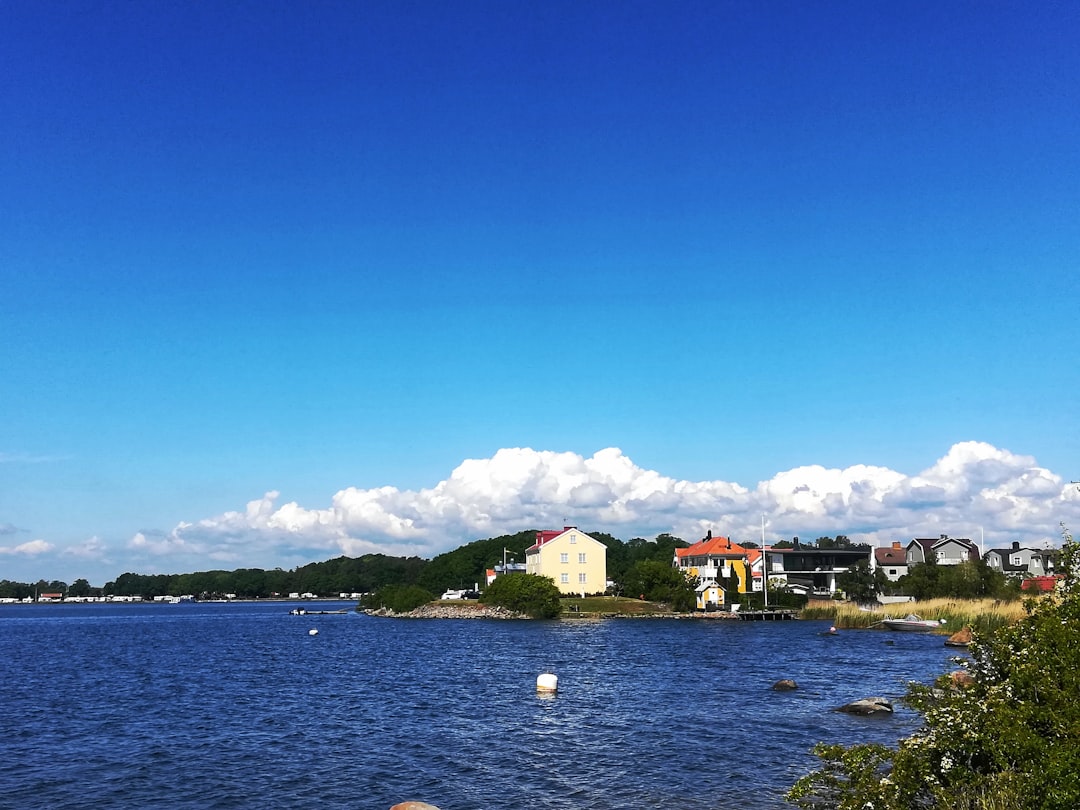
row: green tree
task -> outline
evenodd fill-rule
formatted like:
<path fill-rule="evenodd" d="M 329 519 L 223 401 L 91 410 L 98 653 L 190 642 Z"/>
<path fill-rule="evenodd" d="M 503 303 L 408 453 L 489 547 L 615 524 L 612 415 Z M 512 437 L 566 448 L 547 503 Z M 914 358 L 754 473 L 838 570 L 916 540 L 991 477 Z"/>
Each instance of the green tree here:
<path fill-rule="evenodd" d="M 406 613 L 434 600 L 435 596 L 430 592 L 416 585 L 387 585 L 362 600 L 364 606 L 371 609 L 386 608 L 397 613 Z"/>
<path fill-rule="evenodd" d="M 696 580 L 688 580 L 682 571 L 673 567 L 670 562 L 665 563 L 657 560 L 645 560 L 637 563 L 628 571 L 622 586 L 626 595 L 633 597 L 639 597 L 652 601 L 668 603 L 672 609 L 681 612 L 691 610 L 697 605 L 694 590 L 697 584 Z"/>
<path fill-rule="evenodd" d="M 530 574 L 519 573 L 497 577 L 480 596 L 480 601 L 486 604 L 497 605 L 536 618 L 555 618 L 561 613 L 561 594 L 551 578 Z"/>
<path fill-rule="evenodd" d="M 74 597 L 87 597 L 91 595 L 93 591 L 89 583 L 86 579 L 76 579 L 68 589 L 68 595 Z"/>
<path fill-rule="evenodd" d="M 964 690 L 949 687 L 946 677 L 933 686 L 910 685 L 906 701 L 923 714 L 923 726 L 894 750 L 882 745 L 818 746 L 815 751 L 825 765 L 797 782 L 787 797 L 798 807 L 843 810 L 993 810 L 1072 810 L 1080 805 L 1080 669 L 1080 551 L 1065 529 L 1059 574 L 1064 575 L 1055 594 L 1026 602 L 1026 615 L 1016 623 L 975 639 L 970 649 L 973 684 Z"/>
<path fill-rule="evenodd" d="M 511 535 L 506 535 L 474 541 L 451 551 L 438 555 L 425 565 L 418 579 L 418 583 L 434 593 L 441 593 L 450 588 L 471 588 L 475 584 L 485 582 L 485 570 L 503 562 L 505 548 L 509 555 L 508 561 L 525 562 L 525 549 L 536 543 L 536 529 L 530 529 Z"/>
<path fill-rule="evenodd" d="M 858 602 L 867 602 L 872 601 L 877 593 L 883 590 L 888 579 L 881 567 L 871 571 L 868 560 L 861 560 L 837 577 L 837 583 L 844 592 L 848 599 Z"/>

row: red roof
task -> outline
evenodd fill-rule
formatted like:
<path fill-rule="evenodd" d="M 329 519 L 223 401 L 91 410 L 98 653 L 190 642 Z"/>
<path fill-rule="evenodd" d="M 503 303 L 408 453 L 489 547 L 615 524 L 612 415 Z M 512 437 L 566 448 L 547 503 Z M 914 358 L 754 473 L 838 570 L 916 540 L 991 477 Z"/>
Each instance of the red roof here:
<path fill-rule="evenodd" d="M 728 537 L 714 537 L 705 539 L 689 547 L 675 550 L 676 558 L 680 559 L 688 557 L 709 556 L 723 556 L 742 557 L 746 555 L 747 549 L 733 542 Z"/>
<path fill-rule="evenodd" d="M 525 551 L 532 551 L 570 530 L 577 528 L 573 526 L 568 526 L 560 530 L 546 530 L 538 531 L 536 535 L 536 542 Z"/>
<path fill-rule="evenodd" d="M 879 547 L 874 550 L 875 559 L 878 564 L 885 565 L 907 565 L 906 550 L 902 548 L 890 547 Z"/>
<path fill-rule="evenodd" d="M 1037 576 L 1024 579 L 1021 584 L 1022 591 L 1032 591 L 1049 592 L 1055 589 L 1057 581 L 1064 578 L 1061 576 L 1056 576 L 1049 575 L 1045 576 Z"/>

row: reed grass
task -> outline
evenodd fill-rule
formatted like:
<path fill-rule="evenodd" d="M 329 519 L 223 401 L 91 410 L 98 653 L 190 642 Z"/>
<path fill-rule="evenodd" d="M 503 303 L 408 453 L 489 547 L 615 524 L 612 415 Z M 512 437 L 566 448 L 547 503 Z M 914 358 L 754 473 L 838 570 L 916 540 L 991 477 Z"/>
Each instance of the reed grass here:
<path fill-rule="evenodd" d="M 865 610 L 854 604 L 845 602 L 811 601 L 801 613 L 801 618 L 827 620 L 839 628 L 857 629 L 874 627 L 886 618 L 902 618 L 913 612 L 923 619 L 946 620 L 937 633 L 951 634 L 969 626 L 977 633 L 986 633 L 1015 622 L 1026 615 L 1025 602 L 1018 600 L 975 599 L 971 600 L 938 598 L 927 600 L 878 606 L 872 610 Z"/>

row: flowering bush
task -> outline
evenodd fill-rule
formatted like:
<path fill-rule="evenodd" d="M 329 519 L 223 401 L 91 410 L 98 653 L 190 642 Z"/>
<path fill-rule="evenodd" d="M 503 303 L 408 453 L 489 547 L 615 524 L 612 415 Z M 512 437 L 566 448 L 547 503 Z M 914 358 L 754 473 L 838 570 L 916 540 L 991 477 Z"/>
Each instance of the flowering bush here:
<path fill-rule="evenodd" d="M 972 642 L 969 670 L 975 682 L 964 690 L 953 687 L 945 676 L 933 687 L 911 684 L 905 701 L 923 713 L 924 725 L 895 750 L 879 745 L 819 746 L 814 749 L 824 766 L 796 782 L 787 799 L 800 808 L 843 810 L 1076 810 L 1080 802 L 1080 550 L 1063 527 L 1062 579 L 1054 596 L 1028 601 L 1023 619 Z"/>

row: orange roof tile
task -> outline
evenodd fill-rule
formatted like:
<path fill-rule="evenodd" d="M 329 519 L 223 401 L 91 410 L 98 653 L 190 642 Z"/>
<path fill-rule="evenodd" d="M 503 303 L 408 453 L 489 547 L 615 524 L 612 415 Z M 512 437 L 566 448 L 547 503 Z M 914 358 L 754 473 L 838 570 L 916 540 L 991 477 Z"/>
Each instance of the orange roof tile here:
<path fill-rule="evenodd" d="M 684 549 L 676 549 L 676 558 L 703 556 L 734 556 L 743 557 L 748 550 L 725 537 L 712 537 L 701 541 Z"/>

